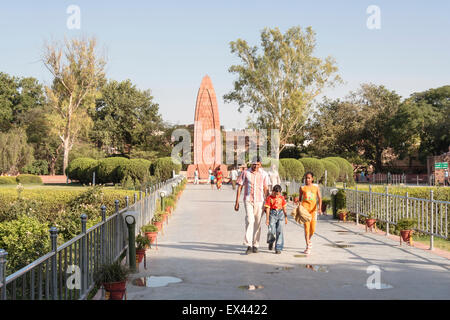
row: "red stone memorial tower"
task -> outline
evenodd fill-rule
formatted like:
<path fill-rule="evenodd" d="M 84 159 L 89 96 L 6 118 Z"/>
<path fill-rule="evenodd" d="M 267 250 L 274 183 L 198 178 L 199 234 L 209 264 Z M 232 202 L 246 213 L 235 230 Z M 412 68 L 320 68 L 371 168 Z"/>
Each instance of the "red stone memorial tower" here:
<path fill-rule="evenodd" d="M 200 179 L 204 179 L 208 178 L 208 174 L 209 169 L 215 170 L 220 167 L 224 176 L 227 177 L 227 166 L 222 164 L 222 141 L 219 117 L 217 99 L 210 77 L 207 74 L 202 80 L 197 96 L 194 120 L 194 164 L 189 165 L 187 174 L 188 178 L 193 178 L 195 169 L 198 167 Z"/>

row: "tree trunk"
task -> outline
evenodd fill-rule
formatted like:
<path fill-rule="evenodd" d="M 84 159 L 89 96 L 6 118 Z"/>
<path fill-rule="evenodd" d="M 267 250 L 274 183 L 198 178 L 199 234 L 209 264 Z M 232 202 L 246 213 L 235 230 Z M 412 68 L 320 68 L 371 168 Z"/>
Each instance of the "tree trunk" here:
<path fill-rule="evenodd" d="M 64 137 L 63 146 L 64 151 L 63 156 L 63 174 L 66 175 L 66 169 L 68 166 L 69 155 L 70 147 L 70 143 L 69 136 Z"/>
<path fill-rule="evenodd" d="M 54 176 L 55 174 L 55 168 L 56 162 L 56 158 L 52 158 L 50 162 L 50 175 Z"/>
<path fill-rule="evenodd" d="M 380 172 L 382 168 L 382 150 L 380 151 L 377 147 L 375 154 L 375 165 L 377 172 Z"/>

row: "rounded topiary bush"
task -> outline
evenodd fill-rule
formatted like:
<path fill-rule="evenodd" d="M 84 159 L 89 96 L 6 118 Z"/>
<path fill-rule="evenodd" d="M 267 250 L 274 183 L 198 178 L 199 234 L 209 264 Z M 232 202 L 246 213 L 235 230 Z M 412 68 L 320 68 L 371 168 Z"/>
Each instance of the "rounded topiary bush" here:
<path fill-rule="evenodd" d="M 98 161 L 94 159 L 88 158 L 77 158 L 70 162 L 67 168 L 67 174 L 70 180 L 77 180 L 81 183 L 88 183 L 92 182 L 93 176 L 93 171 L 97 171 Z"/>
<path fill-rule="evenodd" d="M 315 182 L 319 182 L 324 174 L 325 168 L 321 161 L 319 159 L 311 158 L 302 158 L 298 160 L 303 164 L 305 172 L 312 172 L 314 175 L 314 180 Z"/>
<path fill-rule="evenodd" d="M 319 160 L 321 161 L 324 166 L 324 167 L 327 172 L 327 186 L 334 186 L 335 183 L 339 175 L 339 167 L 333 162 L 329 160 L 323 159 Z M 325 183 L 325 173 L 322 178 L 322 182 Z"/>
<path fill-rule="evenodd" d="M 277 159 L 268 157 L 264 157 L 262 160 L 262 167 L 267 171 L 271 171 L 272 169 L 272 165 L 275 165 L 278 170 L 278 172 L 280 176 L 280 178 L 282 178 L 282 174 L 285 175 L 285 171 L 281 163 L 281 159 Z"/>
<path fill-rule="evenodd" d="M 340 157 L 328 157 L 323 159 L 323 160 L 327 160 L 331 161 L 336 164 L 339 169 L 339 174 L 337 180 L 337 181 L 344 182 L 346 178 L 347 175 L 349 174 L 348 165 L 347 166 L 348 161 Z"/>
<path fill-rule="evenodd" d="M 303 164 L 298 160 L 297 159 L 287 158 L 282 158 L 284 159 L 280 159 L 281 166 L 282 168 L 279 172 L 281 179 L 292 180 L 301 181 L 304 175 L 305 171 Z"/>
<path fill-rule="evenodd" d="M 16 177 L 16 179 L 17 183 L 26 184 L 41 184 L 43 183 L 42 178 L 36 175 L 26 174 L 22 174 Z"/>
<path fill-rule="evenodd" d="M 142 183 L 149 181 L 151 161 L 143 159 L 131 159 L 125 164 L 119 165 L 118 171 L 118 175 L 126 179 L 129 177 L 133 180 L 138 180 Z"/>
<path fill-rule="evenodd" d="M 0 185 L 11 184 L 17 184 L 17 181 L 15 177 L 5 176 L 0 176 Z"/>
<path fill-rule="evenodd" d="M 175 163 L 173 162 L 171 157 L 164 157 L 156 160 L 151 166 L 151 174 L 161 181 L 163 181 L 171 178 L 172 176 L 172 170 L 174 170 L 177 175 L 181 169 L 181 163 Z"/>
<path fill-rule="evenodd" d="M 120 166 L 126 166 L 130 160 L 126 158 L 122 157 L 113 157 L 109 158 L 106 158 L 99 161 L 97 172 L 98 172 L 98 179 L 100 183 L 120 183 L 124 177 L 120 174 L 119 169 Z"/>

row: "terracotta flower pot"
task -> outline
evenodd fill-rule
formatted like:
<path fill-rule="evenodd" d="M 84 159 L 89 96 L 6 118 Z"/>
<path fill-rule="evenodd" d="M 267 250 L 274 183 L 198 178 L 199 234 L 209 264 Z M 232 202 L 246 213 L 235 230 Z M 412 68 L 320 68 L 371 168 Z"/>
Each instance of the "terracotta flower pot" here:
<path fill-rule="evenodd" d="M 145 249 L 136 249 L 136 253 L 137 263 L 141 263 L 145 255 Z"/>
<path fill-rule="evenodd" d="M 413 230 L 400 230 L 401 238 L 402 238 L 404 242 L 407 242 L 411 245 L 412 240 L 412 236 Z M 401 240 L 400 243 L 401 245 Z"/>
<path fill-rule="evenodd" d="M 299 197 L 295 197 L 294 199 L 294 203 L 296 203 L 296 205 L 299 201 Z"/>
<path fill-rule="evenodd" d="M 154 243 L 155 239 L 156 240 L 158 232 L 145 232 L 145 236 L 150 240 L 150 243 Z"/>
<path fill-rule="evenodd" d="M 161 231 L 162 227 L 162 221 L 158 221 L 160 222 L 153 222 L 153 226 L 154 224 L 158 229 L 158 231 Z"/>
<path fill-rule="evenodd" d="M 378 219 L 369 218 L 371 219 L 366 219 L 366 223 L 367 227 L 372 228 L 376 222 L 377 220 Z"/>
<path fill-rule="evenodd" d="M 344 221 L 346 221 L 347 213 L 345 213 L 341 212 L 340 214 L 339 212 L 339 220 Z"/>
<path fill-rule="evenodd" d="M 162 215 L 162 223 L 166 221 L 167 221 L 168 213 L 167 212 L 163 214 Z"/>
<path fill-rule="evenodd" d="M 124 281 L 108 283 L 103 283 L 103 285 L 105 289 L 109 294 L 109 300 L 122 300 L 125 292 L 126 290 L 126 280 Z"/>

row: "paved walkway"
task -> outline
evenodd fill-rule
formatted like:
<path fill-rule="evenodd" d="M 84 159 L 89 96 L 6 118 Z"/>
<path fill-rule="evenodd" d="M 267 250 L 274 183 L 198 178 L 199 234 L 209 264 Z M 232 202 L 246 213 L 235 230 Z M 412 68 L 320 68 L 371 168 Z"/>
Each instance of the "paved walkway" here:
<path fill-rule="evenodd" d="M 129 283 L 127 290 L 127 299 L 225 299 L 421 299 L 450 299 L 450 260 L 420 249 L 404 246 L 382 235 L 366 233 L 353 223 L 336 222 L 325 216 L 319 217 L 316 234 L 313 238 L 313 252 L 307 258 L 301 253 L 305 248 L 303 228 L 290 217 L 285 229 L 285 248 L 280 256 L 269 251 L 265 242 L 267 227 L 263 224 L 259 254 L 245 255 L 243 245 L 245 213 L 242 204 L 239 212 L 234 211 L 235 192 L 227 184 L 222 191 L 212 190 L 209 185 L 188 185 L 169 223 L 164 229 L 164 235 L 158 235 L 159 250 L 147 250 L 147 271 L 141 263 L 139 274 L 134 274 L 133 278 L 156 276 L 168 276 L 180 278 L 181 282 L 161 287 L 140 287 Z M 382 288 L 392 286 L 386 289 L 368 289 L 366 285 L 368 278 L 374 273 L 367 273 L 368 266 L 379 266 Z M 250 285 L 263 285 L 261 289 L 249 290 L 238 287 Z M 335 247 L 336 244 L 353 246 L 343 248 Z M 316 269 L 306 268 L 307 263 Z"/>

